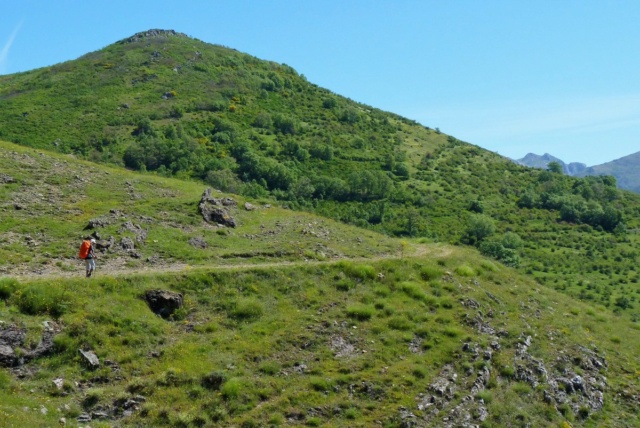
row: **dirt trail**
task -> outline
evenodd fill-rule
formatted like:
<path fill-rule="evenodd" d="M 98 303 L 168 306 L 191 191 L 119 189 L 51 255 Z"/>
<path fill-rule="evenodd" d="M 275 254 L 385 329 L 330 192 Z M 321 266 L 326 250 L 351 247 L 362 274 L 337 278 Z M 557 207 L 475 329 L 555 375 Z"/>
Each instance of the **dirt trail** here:
<path fill-rule="evenodd" d="M 121 258 L 109 259 L 102 263 L 97 258 L 97 266 L 96 275 L 110 277 L 127 275 L 184 272 L 195 270 L 210 270 L 215 269 L 222 270 L 297 266 L 319 265 L 336 263 L 342 261 L 369 262 L 392 259 L 429 257 L 436 258 L 446 257 L 452 253 L 451 246 L 434 244 L 430 245 L 414 244 L 409 244 L 402 253 L 382 255 L 371 257 L 342 257 L 323 260 L 289 260 L 234 263 L 230 260 L 228 264 L 209 263 L 194 265 L 186 263 L 167 263 L 149 264 L 143 267 L 133 267 L 127 266 L 127 259 Z M 84 273 L 84 265 L 82 261 L 74 260 L 75 270 L 63 270 L 53 263 L 48 265 L 39 267 L 38 271 L 34 271 L 27 266 L 17 267 L 5 275 L 14 278 L 32 280 L 82 277 Z"/>

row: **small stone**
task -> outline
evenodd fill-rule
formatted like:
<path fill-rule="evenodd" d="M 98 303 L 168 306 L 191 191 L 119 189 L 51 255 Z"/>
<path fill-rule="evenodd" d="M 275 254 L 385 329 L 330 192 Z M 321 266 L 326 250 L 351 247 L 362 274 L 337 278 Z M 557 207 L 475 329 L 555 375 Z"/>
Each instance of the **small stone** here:
<path fill-rule="evenodd" d="M 94 369 L 98 368 L 100 365 L 99 359 L 93 351 L 85 351 L 81 349 L 79 351 L 82 355 L 84 358 L 85 364 L 87 364 L 89 368 Z"/>

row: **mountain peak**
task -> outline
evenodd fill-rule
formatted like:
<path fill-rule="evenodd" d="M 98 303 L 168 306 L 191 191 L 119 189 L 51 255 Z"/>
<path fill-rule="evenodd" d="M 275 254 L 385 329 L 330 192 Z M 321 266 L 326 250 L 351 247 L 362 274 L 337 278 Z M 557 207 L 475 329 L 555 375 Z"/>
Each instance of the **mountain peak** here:
<path fill-rule="evenodd" d="M 126 39 L 124 39 L 119 43 L 132 43 L 140 41 L 145 39 L 156 38 L 179 37 L 184 37 L 188 38 L 187 34 L 177 32 L 174 30 L 154 29 L 150 29 L 150 30 L 139 32 L 130 37 Z"/>

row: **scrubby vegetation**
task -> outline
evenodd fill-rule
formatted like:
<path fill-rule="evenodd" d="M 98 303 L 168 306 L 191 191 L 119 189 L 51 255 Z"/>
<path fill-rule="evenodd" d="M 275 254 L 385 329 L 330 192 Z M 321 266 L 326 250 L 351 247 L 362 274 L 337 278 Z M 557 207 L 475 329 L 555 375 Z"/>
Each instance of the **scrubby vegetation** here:
<path fill-rule="evenodd" d="M 349 100 L 311 84 L 293 69 L 171 32 L 150 30 L 63 64 L 0 78 L 0 138 L 20 144 L 0 143 L 0 320 L 22 344 L 10 361 L 25 360 L 18 368 L 0 370 L 0 419 L 8 426 L 46 426 L 90 419 L 96 426 L 222 426 L 443 426 L 443 415 L 467 415 L 481 426 L 640 426 L 634 407 L 638 396 L 638 265 L 640 196 L 617 189 L 612 177 L 575 178 L 519 166 L 497 155 L 401 117 Z M 185 305 L 167 321 L 152 314 L 141 297 L 150 288 L 172 289 L 185 295 Z M 79 239 L 91 233 L 99 236 L 98 276 L 89 281 L 72 278 L 83 270 L 76 256 Z M 208 186 L 238 223 L 236 228 L 204 222 L 197 203 Z M 40 355 L 43 320 L 55 337 L 51 356 Z M 93 370 L 86 366 L 78 349 L 93 350 L 104 364 Z M 542 379 L 537 361 L 550 377 Z"/>
<path fill-rule="evenodd" d="M 20 74 L 0 77 L 0 137 L 23 145 L 52 150 L 143 172 L 192 180 L 253 199 L 267 198 L 293 209 L 307 211 L 389 235 L 477 246 L 484 254 L 536 277 L 538 281 L 574 296 L 613 307 L 620 296 L 630 300 L 623 311 L 638 318 L 636 276 L 639 196 L 618 190 L 612 177 L 571 178 L 557 172 L 528 169 L 487 151 L 401 117 L 350 100 L 310 83 L 290 66 L 278 64 L 172 32 L 150 31 L 121 41 L 73 61 Z"/>
<path fill-rule="evenodd" d="M 67 280 L 63 283 L 47 280 L 14 283 L 0 304 L 0 319 L 28 326 L 31 335 L 38 335 L 42 320 L 52 320 L 65 327 L 55 340 L 53 355 L 29 363 L 29 374 L 17 379 L 5 368 L 0 386 L 0 410 L 5 426 L 54 426 L 62 416 L 71 422 L 85 414 L 94 415 L 94 426 L 142 426 L 285 426 L 293 424 L 312 426 L 403 426 L 410 421 L 418 426 L 442 426 L 442 418 L 473 393 L 472 418 L 486 426 L 560 426 L 565 421 L 584 426 L 638 426 L 635 401 L 638 391 L 637 328 L 601 307 L 582 304 L 523 279 L 507 268 L 483 268 L 481 258 L 459 249 L 439 260 L 409 259 L 374 262 L 365 266 L 346 262 L 303 267 L 222 270 L 206 269 L 188 273 Z M 603 408 L 594 408 L 579 394 L 571 393 L 565 405 L 545 402 L 545 394 L 554 391 L 550 380 L 571 372 L 581 373 L 588 383 L 583 358 L 600 358 L 605 366 L 599 372 L 607 378 Z M 145 290 L 159 287 L 180 291 L 185 297 L 186 313 L 168 321 L 153 315 L 141 297 Z M 532 386 L 520 371 L 520 344 L 529 335 L 530 349 L 548 370 L 549 381 Z M 52 314 L 47 307 L 34 305 L 40 297 L 25 290 L 43 290 L 67 296 L 65 312 Z M 454 395 L 437 393 L 443 369 L 458 373 Z M 93 371 L 84 366 L 77 349 L 93 349 L 103 364 Z M 494 316 L 483 328 L 475 322 L 477 311 Z M 353 286 L 345 290 L 334 285 L 344 278 L 354 278 Z M 130 416 L 123 415 L 126 400 L 138 400 Z M 476 272 L 470 277 L 443 272 L 470 269 Z M 429 396 L 435 396 L 434 408 L 422 407 Z M 490 324 L 505 331 L 496 335 L 485 328 Z M 494 346 L 490 357 L 473 349 L 489 349 Z M 629 338 L 624 341 L 612 341 L 612 334 Z M 478 385 L 478 372 L 489 375 Z M 53 386 L 52 379 L 63 379 L 60 387 Z M 437 278 L 422 273 L 443 271 Z M 365 274 L 371 268 L 377 275 Z"/>

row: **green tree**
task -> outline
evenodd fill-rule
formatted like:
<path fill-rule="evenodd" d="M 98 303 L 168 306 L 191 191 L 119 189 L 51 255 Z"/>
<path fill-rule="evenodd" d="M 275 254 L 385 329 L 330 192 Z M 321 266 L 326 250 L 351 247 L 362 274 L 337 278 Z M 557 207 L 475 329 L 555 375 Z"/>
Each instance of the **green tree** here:
<path fill-rule="evenodd" d="M 493 219 L 483 214 L 475 214 L 470 216 L 467 228 L 463 237 L 463 241 L 472 245 L 476 245 L 486 238 L 490 236 L 494 233 L 496 228 Z"/>
<path fill-rule="evenodd" d="M 564 173 L 563 172 L 563 168 L 562 166 L 559 162 L 553 161 L 547 165 L 547 170 L 553 173 L 560 174 Z"/>

